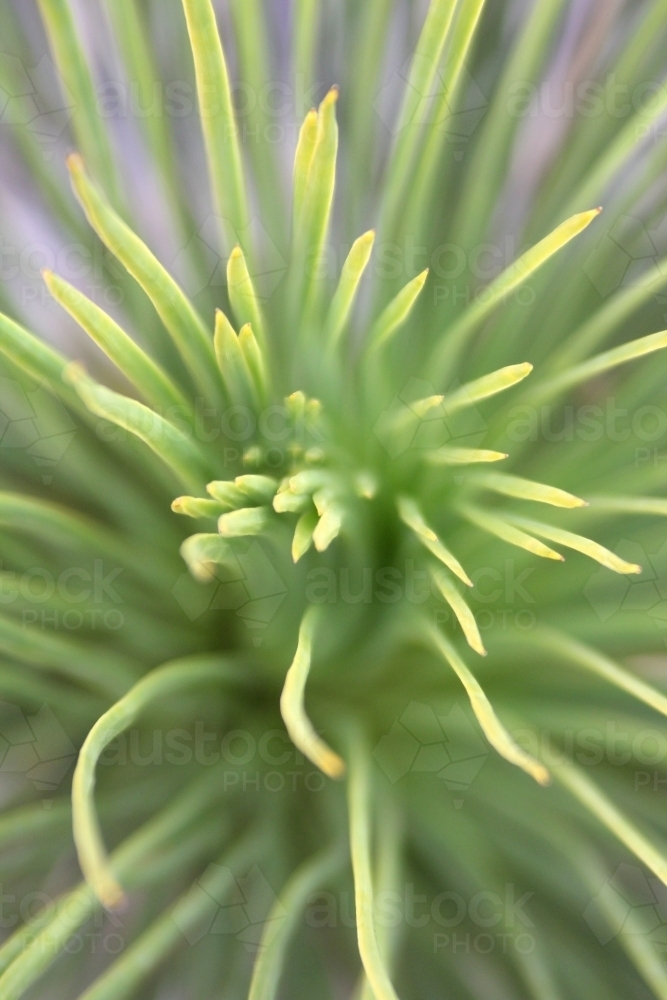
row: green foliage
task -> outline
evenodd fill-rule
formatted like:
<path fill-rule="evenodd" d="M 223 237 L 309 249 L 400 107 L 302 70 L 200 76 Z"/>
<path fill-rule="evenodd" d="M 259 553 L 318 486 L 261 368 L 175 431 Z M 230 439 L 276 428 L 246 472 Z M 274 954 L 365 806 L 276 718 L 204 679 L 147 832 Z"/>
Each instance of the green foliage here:
<path fill-rule="evenodd" d="M 60 895 L 37 912 L 23 906 L 0 949 L 0 1000 L 41 995 L 101 1000 L 154 996 L 292 998 L 353 994 L 361 1000 L 498 996 L 536 1000 L 666 997 L 665 944 L 666 828 L 657 792 L 667 761 L 642 749 L 665 743 L 664 552 L 665 331 L 656 332 L 667 269 L 651 239 L 663 220 L 665 143 L 658 133 L 667 91 L 654 84 L 667 34 L 664 0 L 618 4 L 617 22 L 589 24 L 600 109 L 595 117 L 580 111 L 539 152 L 534 121 L 572 3 L 534 0 L 518 34 L 512 3 L 459 0 L 292 3 L 287 76 L 292 97 L 317 93 L 319 107 L 291 109 L 294 141 L 277 145 L 270 93 L 281 45 L 273 45 L 277 7 L 254 0 L 164 2 L 107 0 L 105 27 L 143 108 L 164 90 L 165 61 L 196 84 L 199 138 L 155 110 L 138 115 L 137 162 L 103 119 L 96 59 L 70 0 L 36 0 L 77 150 L 66 158 L 75 202 L 63 189 L 56 162 L 46 164 L 13 56 L 0 57 L 0 109 L 34 204 L 45 205 L 65 245 L 101 262 L 101 287 L 121 293 L 108 309 L 50 262 L 42 273 L 51 320 L 68 316 L 85 335 L 61 351 L 30 330 L 34 317 L 8 286 L 0 292 L 0 401 L 3 490 L 0 494 L 0 771 L 34 779 L 8 785 L 0 829 L 14 901 L 44 886 Z M 7 0 L 0 0 L 0 29 L 20 63 L 37 43 Z M 122 927 L 121 948 L 92 960 L 75 946 L 92 927 Z M 160 224 L 151 231 L 129 178 L 145 172 Z M 636 96 L 651 90 L 655 100 L 614 113 L 615 76 Z M 382 77 L 410 23 L 419 27 L 392 83 Z M 631 917 L 617 872 L 634 878 Z M 78 886 L 66 862 L 75 850 L 85 881 Z M 591 758 L 591 731 L 613 740 Z M 70 813 L 63 777 L 75 758 Z M 342 911 L 353 886 L 354 934 Z M 140 748 L 151 732 L 156 743 L 147 765 Z M 526 120 L 511 110 L 528 88 Z M 616 725 L 633 750 L 616 754 Z M 22 770 L 17 749 L 37 756 Z M 464 914 L 444 915 L 445 898 Z"/>

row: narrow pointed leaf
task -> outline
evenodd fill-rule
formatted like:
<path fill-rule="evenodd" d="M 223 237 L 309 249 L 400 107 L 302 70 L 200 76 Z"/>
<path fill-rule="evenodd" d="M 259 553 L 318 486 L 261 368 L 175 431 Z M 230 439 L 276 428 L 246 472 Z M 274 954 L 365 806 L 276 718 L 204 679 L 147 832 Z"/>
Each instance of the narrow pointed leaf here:
<path fill-rule="evenodd" d="M 315 892 L 321 889 L 341 866 L 341 852 L 337 849 L 322 852 L 300 865 L 290 878 L 281 893 L 281 897 L 276 901 L 265 922 L 247 1000 L 275 1000 L 280 985 L 281 973 L 291 940 L 298 928 L 302 912 Z"/>
<path fill-rule="evenodd" d="M 642 357 L 667 347 L 667 331 L 661 331 L 633 341 L 599 355 L 567 370 L 561 374 L 541 384 L 535 386 L 534 397 L 540 400 L 553 397 L 618 366 Z"/>
<path fill-rule="evenodd" d="M 497 394 L 517 384 L 527 377 L 533 371 L 533 364 L 523 363 L 502 368 L 465 385 L 450 395 L 446 396 L 444 403 L 447 413 L 451 414 Z"/>
<path fill-rule="evenodd" d="M 228 248 L 248 237 L 250 220 L 238 129 L 226 61 L 211 0 L 182 0 L 194 61 L 200 112 L 215 206 L 221 222 Z"/>
<path fill-rule="evenodd" d="M 332 778 L 341 778 L 345 770 L 344 761 L 318 736 L 306 714 L 304 705 L 305 687 L 311 666 L 313 637 L 316 623 L 316 608 L 311 608 L 304 616 L 300 628 L 297 649 L 292 663 L 287 673 L 280 701 L 281 714 L 291 740 L 302 753 L 328 776 Z"/>
<path fill-rule="evenodd" d="M 370 754 L 363 734 L 356 723 L 351 729 L 349 741 L 349 760 L 348 807 L 350 835 L 350 846 L 354 883 L 357 939 L 365 974 L 370 984 L 375 1000 L 399 1000 L 389 977 L 388 971 L 380 953 L 375 926 L 374 903 L 375 897 L 371 861 L 371 804 L 372 800 L 369 761 Z"/>
<path fill-rule="evenodd" d="M 592 515 L 599 511 L 607 511 L 611 513 L 643 514 L 653 516 L 667 516 L 667 499 L 656 497 L 598 496 L 589 497 L 589 504 Z"/>
<path fill-rule="evenodd" d="M 151 405 L 168 411 L 177 406 L 181 416 L 187 408 L 186 400 L 169 377 L 132 339 L 113 319 L 93 302 L 66 281 L 49 271 L 43 271 L 43 278 L 52 296 L 79 324 L 141 393 Z"/>
<path fill-rule="evenodd" d="M 214 500 L 204 499 L 196 497 L 186 496 L 175 498 L 170 507 L 175 513 L 193 518 L 217 518 L 228 509 L 226 505 Z"/>
<path fill-rule="evenodd" d="M 449 550 L 445 547 L 436 534 L 428 525 L 424 519 L 418 506 L 413 499 L 406 497 L 399 497 L 397 503 L 399 514 L 402 520 L 416 535 L 424 546 L 468 586 L 474 586 L 461 565 Z"/>
<path fill-rule="evenodd" d="M 388 305 L 374 324 L 368 336 L 368 349 L 372 351 L 385 345 L 407 320 L 425 284 L 429 272 L 427 268 L 406 285 Z"/>
<path fill-rule="evenodd" d="M 249 322 L 257 335 L 260 343 L 264 346 L 266 342 L 266 325 L 260 303 L 250 274 L 245 256 L 240 246 L 236 246 L 232 251 L 227 264 L 227 277 L 229 298 L 237 321 L 241 327 Z"/>
<path fill-rule="evenodd" d="M 279 483 L 271 477 L 264 475 L 256 475 L 250 474 L 236 477 L 235 481 L 235 485 L 241 492 L 245 496 L 250 500 L 257 503 L 267 503 L 271 502 L 276 493 Z"/>
<path fill-rule="evenodd" d="M 511 497 L 548 504 L 554 506 L 567 509 L 572 509 L 588 506 L 585 501 L 565 491 L 548 485 L 501 473 L 477 473 L 470 479 L 475 485 Z"/>
<path fill-rule="evenodd" d="M 201 582 L 209 582 L 215 579 L 216 566 L 234 564 L 234 556 L 229 544 L 220 534 L 200 533 L 188 537 L 181 546 L 180 552 L 183 559 L 194 577 Z"/>
<path fill-rule="evenodd" d="M 326 330 L 326 341 L 331 348 L 335 347 L 342 337 L 355 301 L 359 288 L 359 284 L 369 262 L 375 240 L 375 230 L 370 230 L 355 241 L 344 263 L 339 283 L 331 303 L 325 326 Z"/>
<path fill-rule="evenodd" d="M 486 288 L 485 294 L 469 307 L 453 325 L 444 331 L 428 365 L 428 371 L 438 379 L 444 377 L 467 340 L 498 305 L 564 246 L 585 229 L 600 214 L 600 208 L 572 216 L 541 241 L 525 253 Z"/>
<path fill-rule="evenodd" d="M 568 336 L 563 345 L 558 347 L 546 363 L 549 370 L 564 370 L 579 363 L 615 330 L 619 328 L 630 316 L 661 291 L 667 282 L 667 258 L 663 257 L 643 275 L 639 283 L 621 287 L 608 301 Z"/>
<path fill-rule="evenodd" d="M 311 497 L 307 494 L 295 494 L 290 491 L 284 491 L 275 495 L 272 502 L 272 506 L 277 513 L 301 513 L 311 506 Z"/>
<path fill-rule="evenodd" d="M 10 318 L 0 313 L 0 351 L 22 370 L 40 383 L 46 381 L 49 389 L 62 398 L 77 411 L 85 410 L 78 396 L 63 380 L 63 374 L 71 362 L 65 357 Z"/>
<path fill-rule="evenodd" d="M 42 672 L 70 680 L 86 690 L 114 698 L 124 693 L 136 681 L 138 673 L 137 666 L 121 654 L 100 645 L 78 641 L 38 626 L 33 627 L 24 622 L 19 623 L 6 616 L 0 615 L 0 655 L 20 664 L 26 664 Z"/>
<path fill-rule="evenodd" d="M 308 235 L 312 242 L 307 248 L 316 260 L 328 232 L 334 193 L 337 154 L 338 150 L 338 129 L 336 117 L 336 106 L 338 98 L 338 87 L 333 87 L 321 102 L 318 112 L 318 129 L 308 176 L 308 183 L 306 195 L 306 211 L 308 215 Z"/>
<path fill-rule="evenodd" d="M 177 427 L 143 404 L 113 391 L 91 379 L 79 365 L 73 363 L 67 369 L 65 375 L 68 384 L 72 385 L 90 412 L 103 419 L 108 420 L 139 438 L 155 452 L 186 486 L 197 493 L 207 478 L 207 462 L 192 440 Z"/>
<path fill-rule="evenodd" d="M 313 535 L 319 519 L 316 511 L 311 508 L 301 516 L 296 526 L 292 544 L 292 556 L 294 563 L 298 562 L 311 547 L 313 543 Z"/>
<path fill-rule="evenodd" d="M 253 333 L 251 324 L 247 322 L 239 332 L 239 344 L 247 365 L 252 377 L 255 390 L 259 399 L 266 400 L 268 389 L 268 379 L 267 368 L 262 351 Z"/>
<path fill-rule="evenodd" d="M 317 551 L 321 552 L 325 551 L 339 534 L 343 525 L 344 516 L 343 511 L 339 505 L 335 503 L 328 503 L 321 514 L 319 521 L 313 532 L 313 542 Z"/>
<path fill-rule="evenodd" d="M 63 99 L 67 107 L 71 108 L 72 125 L 78 146 L 88 161 L 98 182 L 102 184 L 111 200 L 118 206 L 122 203 L 120 184 L 114 164 L 114 160 L 103 118 L 99 110 L 96 89 L 75 24 L 70 4 L 64 0 L 39 0 L 39 7 L 62 85 Z"/>
<path fill-rule="evenodd" d="M 472 649 L 482 656 L 486 656 L 487 652 L 484 647 L 475 618 L 473 613 L 452 582 L 442 569 L 431 569 L 431 576 L 443 596 L 453 611 L 461 627 L 465 637 Z"/>
<path fill-rule="evenodd" d="M 401 108 L 395 130 L 397 138 L 388 170 L 383 221 L 381 228 L 383 234 L 392 235 L 396 214 L 402 199 L 405 195 L 421 136 L 422 124 L 438 75 L 442 56 L 457 6 L 457 0 L 431 0 L 409 71 Z"/>
<path fill-rule="evenodd" d="M 232 871 L 253 862 L 260 850 L 259 837 L 250 835 L 244 838 L 243 843 L 226 850 L 218 859 L 217 863 L 210 865 L 199 880 L 145 930 L 123 950 L 122 954 L 79 996 L 78 1000 L 117 1000 L 131 996 L 179 946 L 188 935 L 196 935 L 198 929 L 206 918 L 211 899 L 222 897 L 228 892 L 233 881 Z M 216 849 L 218 838 L 211 835 L 210 824 L 205 824 L 197 831 L 205 850 Z M 188 842 L 197 843 L 193 836 Z"/>
<path fill-rule="evenodd" d="M 215 363 L 212 338 L 200 318 L 179 286 L 148 248 L 113 210 L 87 176 L 80 156 L 72 154 L 67 161 L 73 186 L 91 225 L 99 237 L 148 295 L 197 384 L 208 392 L 214 400 L 219 399 L 221 386 Z"/>
<path fill-rule="evenodd" d="M 549 772 L 541 763 L 520 748 L 500 721 L 478 681 L 458 655 L 447 639 L 433 626 L 429 625 L 429 635 L 436 648 L 447 661 L 459 678 L 467 693 L 474 713 L 487 739 L 500 755 L 525 771 L 541 785 L 547 785 L 550 781 Z"/>
<path fill-rule="evenodd" d="M 531 640 L 543 645 L 555 653 L 563 655 L 569 661 L 599 676 L 665 716 L 667 716 L 667 696 L 605 655 L 558 630 L 550 628 L 540 628 L 531 635 Z"/>
<path fill-rule="evenodd" d="M 247 405 L 256 401 L 255 386 L 245 355 L 241 348 L 238 337 L 225 314 L 220 310 L 216 310 L 216 317 L 214 339 L 214 349 L 218 367 L 221 373 L 229 399 L 237 405 Z"/>
<path fill-rule="evenodd" d="M 308 184 L 308 180 L 314 152 L 318 129 L 318 114 L 315 109 L 311 109 L 306 116 L 300 130 L 295 156 L 293 176 L 293 228 L 295 235 L 298 230 L 302 219 Z"/>
<path fill-rule="evenodd" d="M 111 908 L 117 907 L 124 899 L 124 892 L 111 869 L 101 833 L 94 803 L 95 773 L 97 761 L 108 744 L 128 727 L 146 707 L 168 696 L 197 684 L 219 683 L 229 679 L 230 667 L 219 660 L 204 660 L 198 662 L 175 663 L 156 670 L 143 679 L 126 695 L 98 720 L 91 730 L 82 747 L 74 774 L 72 791 L 73 831 L 80 863 L 85 877 L 103 906 Z"/>
<path fill-rule="evenodd" d="M 504 512 L 503 518 L 519 528 L 536 534 L 581 553 L 596 561 L 605 567 L 620 574 L 638 574 L 642 572 L 642 567 L 625 561 L 597 543 L 582 536 L 548 525 Z"/>
<path fill-rule="evenodd" d="M 572 764 L 559 761 L 552 764 L 552 771 L 557 780 L 568 789 L 587 811 L 593 815 L 636 857 L 652 871 L 667 886 L 667 858 L 648 839 L 581 770 Z"/>
<path fill-rule="evenodd" d="M 216 500 L 226 504 L 230 510 L 238 508 L 247 505 L 248 498 L 246 493 L 241 490 L 234 481 L 222 480 L 217 480 L 207 484 L 206 489 L 209 494 Z"/>
<path fill-rule="evenodd" d="M 508 454 L 490 450 L 449 447 L 443 447 L 433 451 L 429 451 L 426 455 L 426 459 L 430 464 L 439 465 L 463 465 L 491 463 L 508 459 Z"/>
<path fill-rule="evenodd" d="M 318 31 L 321 14 L 321 6 L 318 0 L 295 0 L 294 7 L 294 45 L 295 93 L 302 87 L 306 92 L 314 81 L 315 62 L 317 51 Z"/>
<path fill-rule="evenodd" d="M 563 561 L 563 556 L 538 540 L 489 512 L 468 504 L 462 504 L 458 509 L 465 518 L 485 531 L 510 544 L 526 550 L 538 556 L 556 561 Z"/>

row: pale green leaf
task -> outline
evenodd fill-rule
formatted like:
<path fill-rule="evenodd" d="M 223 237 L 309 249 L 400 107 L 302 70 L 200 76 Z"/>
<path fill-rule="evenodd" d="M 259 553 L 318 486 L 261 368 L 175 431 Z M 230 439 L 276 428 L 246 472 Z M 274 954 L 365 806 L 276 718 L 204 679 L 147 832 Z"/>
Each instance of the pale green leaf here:
<path fill-rule="evenodd" d="M 197 384 L 209 393 L 213 401 L 220 398 L 221 383 L 217 371 L 211 336 L 193 307 L 178 285 L 148 248 L 113 210 L 86 174 L 81 157 L 72 153 L 67 162 L 74 189 L 85 211 L 89 222 L 101 240 L 118 259 L 148 295 Z"/>
<path fill-rule="evenodd" d="M 318 610 L 312 607 L 303 617 L 300 628 L 297 649 L 292 663 L 287 673 L 280 701 L 281 714 L 289 735 L 296 747 L 325 774 L 332 778 L 341 778 L 345 770 L 344 761 L 319 737 L 306 713 L 304 704 L 305 688 L 312 661 L 312 645 Z"/>
<path fill-rule="evenodd" d="M 541 241 L 531 248 L 497 277 L 451 326 L 440 335 L 439 342 L 432 354 L 427 367 L 431 379 L 440 380 L 444 378 L 467 341 L 496 307 L 562 248 L 590 225 L 601 212 L 599 208 L 572 216 Z"/>
<path fill-rule="evenodd" d="M 374 351 L 386 345 L 393 336 L 407 320 L 423 288 L 429 273 L 427 268 L 409 282 L 386 307 L 369 332 L 367 345 L 370 351 Z"/>
<path fill-rule="evenodd" d="M 42 275 L 51 295 L 79 324 L 141 393 L 152 406 L 184 416 L 189 410 L 185 398 L 169 377 L 132 339 L 112 318 L 92 301 L 63 279 L 49 271 L 44 270 Z"/>
<path fill-rule="evenodd" d="M 73 363 L 67 367 L 64 378 L 72 385 L 91 413 L 120 427 L 134 435 L 151 448 L 189 489 L 197 493 L 208 477 L 208 463 L 195 444 L 183 431 L 160 415 L 137 401 L 113 391 L 91 379 L 80 365 Z"/>
<path fill-rule="evenodd" d="M 239 136 L 230 82 L 225 57 L 218 30 L 214 8 L 211 0 L 182 0 L 194 62 L 200 113 L 215 204 L 228 248 L 249 234 L 249 212 Z"/>

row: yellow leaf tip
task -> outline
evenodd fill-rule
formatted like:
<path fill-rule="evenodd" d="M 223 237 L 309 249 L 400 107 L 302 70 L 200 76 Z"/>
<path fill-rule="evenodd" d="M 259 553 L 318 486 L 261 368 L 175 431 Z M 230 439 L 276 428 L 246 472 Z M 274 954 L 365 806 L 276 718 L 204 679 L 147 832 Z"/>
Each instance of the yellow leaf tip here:
<path fill-rule="evenodd" d="M 84 163 L 83 158 L 79 152 L 72 152 L 66 156 L 66 166 L 71 172 L 84 170 Z"/>
<path fill-rule="evenodd" d="M 345 762 L 336 754 L 332 750 L 319 762 L 322 770 L 326 775 L 334 780 L 340 780 L 345 774 L 346 768 Z"/>
<path fill-rule="evenodd" d="M 121 912 L 127 909 L 129 901 L 122 888 L 110 877 L 106 877 L 95 889 L 98 898 L 100 902 L 106 910 L 114 912 Z"/>

